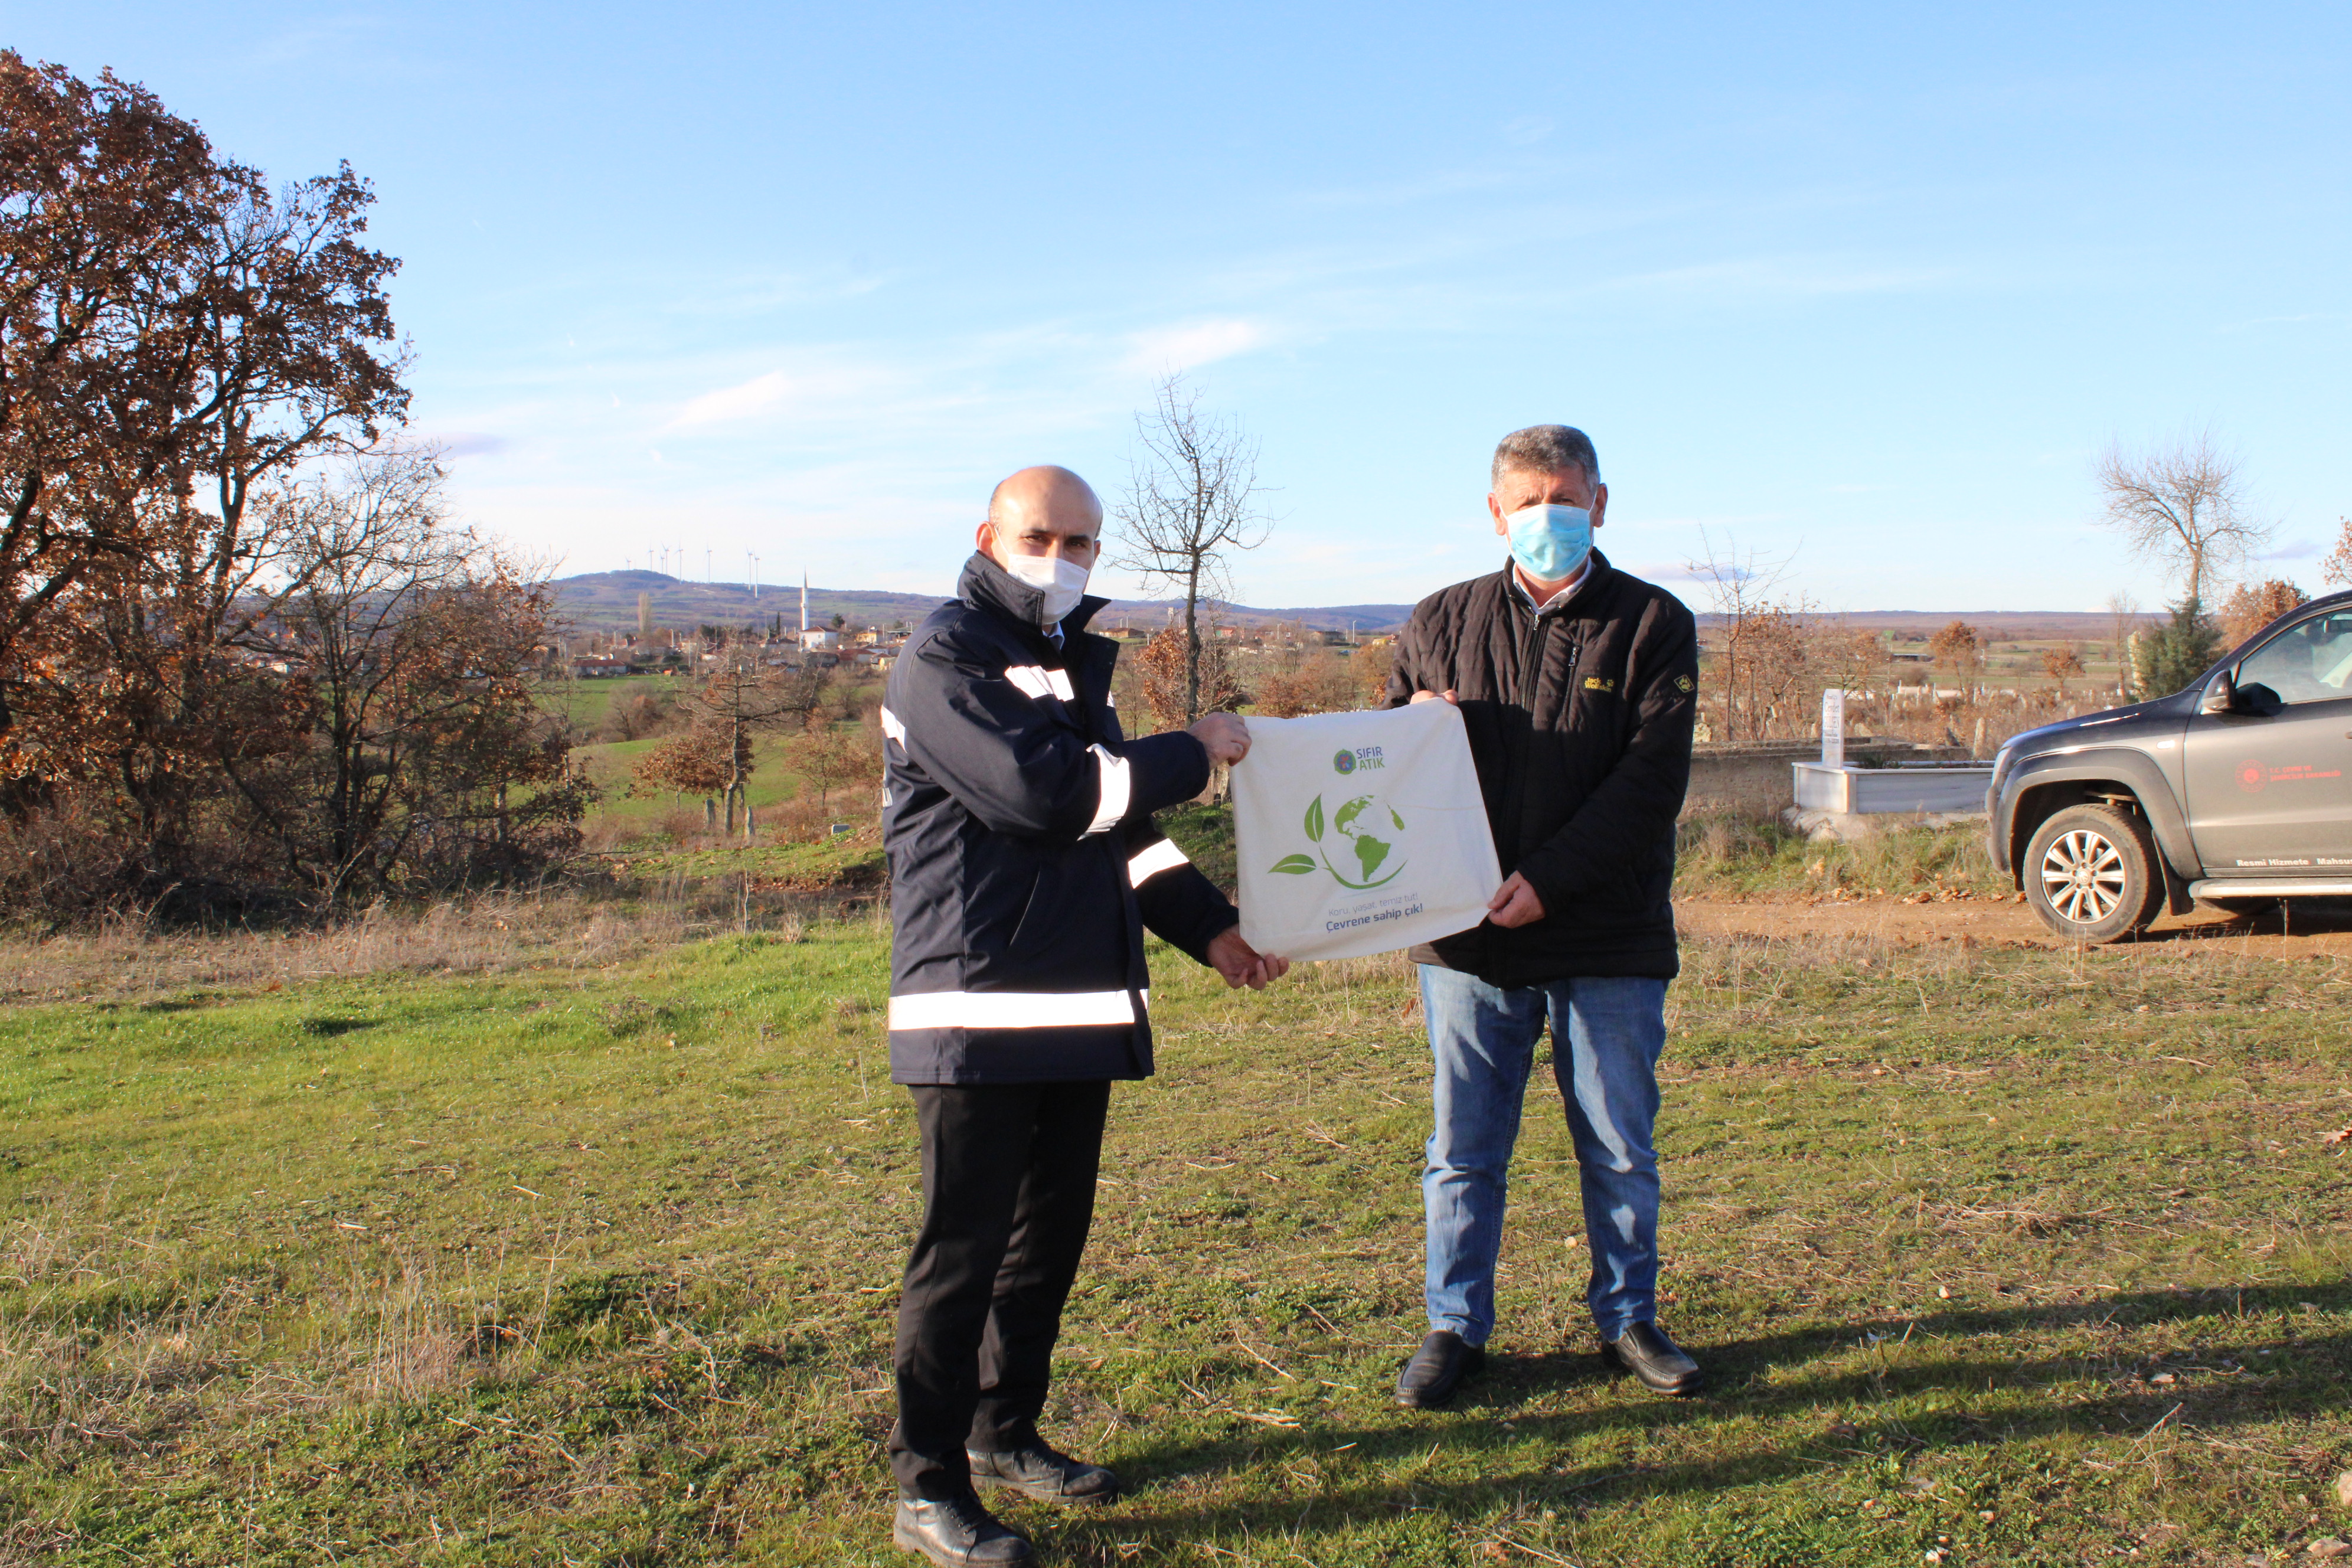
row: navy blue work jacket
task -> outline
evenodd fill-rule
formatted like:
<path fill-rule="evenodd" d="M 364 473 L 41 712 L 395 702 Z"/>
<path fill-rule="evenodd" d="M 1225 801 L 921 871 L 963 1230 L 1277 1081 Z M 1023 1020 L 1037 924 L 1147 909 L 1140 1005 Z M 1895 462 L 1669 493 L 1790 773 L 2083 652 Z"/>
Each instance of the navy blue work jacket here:
<path fill-rule="evenodd" d="M 1211 772 L 1204 745 L 1182 731 L 1123 741 L 1109 693 L 1118 645 L 1082 627 L 1107 601 L 1090 596 L 1063 622 L 1058 649 L 1036 623 L 1043 595 L 980 552 L 965 564 L 957 598 L 930 614 L 893 664 L 883 714 L 887 768 L 885 831 L 895 917 L 888 1031 L 893 1081 L 910 1084 L 977 1084 L 1135 1079 L 1152 1071 L 1144 928 L 1204 962 L 1208 942 L 1239 919 L 1229 901 L 1155 826 L 1151 813 L 1200 794 Z"/>

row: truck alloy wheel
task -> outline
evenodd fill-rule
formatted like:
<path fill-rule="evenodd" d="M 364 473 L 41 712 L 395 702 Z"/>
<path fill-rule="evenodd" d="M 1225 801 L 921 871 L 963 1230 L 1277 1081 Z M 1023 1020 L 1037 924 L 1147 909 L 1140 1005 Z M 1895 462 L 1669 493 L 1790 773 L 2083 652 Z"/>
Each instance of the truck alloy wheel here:
<path fill-rule="evenodd" d="M 2028 902 L 2050 929 L 2073 941 L 2105 944 L 2142 929 L 2153 920 L 2163 903 L 2164 883 L 2155 847 L 2143 819 L 2119 807 L 2103 805 L 2073 806 L 2052 816 L 2034 833 L 2021 868 Z"/>

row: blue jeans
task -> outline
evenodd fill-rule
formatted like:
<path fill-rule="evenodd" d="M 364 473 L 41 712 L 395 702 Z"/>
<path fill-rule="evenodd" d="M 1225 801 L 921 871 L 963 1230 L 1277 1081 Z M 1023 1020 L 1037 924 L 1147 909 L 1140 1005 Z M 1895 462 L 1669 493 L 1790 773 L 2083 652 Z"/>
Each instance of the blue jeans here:
<path fill-rule="evenodd" d="M 1421 992 L 1434 1060 L 1433 1123 L 1423 1181 L 1426 1231 L 1426 1306 L 1432 1330 L 1450 1330 L 1472 1345 L 1484 1345 L 1495 1323 L 1495 1273 L 1502 1239 L 1508 1172 L 1536 1044 L 1549 1022 L 1554 1035 L 1555 1069 L 1580 1169 L 1584 1223 L 1593 1264 L 1587 1297 L 1596 1325 L 1607 1338 L 1654 1317 L 1660 1190 L 1652 1133 L 1659 1103 L 1655 1068 L 1663 1048 L 1664 981 L 1643 978 L 1570 978 L 1538 987 L 1501 989 L 1441 965 L 1421 965 Z"/>

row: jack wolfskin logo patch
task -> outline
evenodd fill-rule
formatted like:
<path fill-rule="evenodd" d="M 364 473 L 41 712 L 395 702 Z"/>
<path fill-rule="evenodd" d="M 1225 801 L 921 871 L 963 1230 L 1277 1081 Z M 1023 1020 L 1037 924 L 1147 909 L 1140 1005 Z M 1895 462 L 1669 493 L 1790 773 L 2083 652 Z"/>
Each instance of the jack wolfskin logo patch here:
<path fill-rule="evenodd" d="M 1592 676 L 1584 677 L 1582 683 L 1584 689 L 1606 693 L 1613 693 L 1617 685 L 1614 679 Z"/>

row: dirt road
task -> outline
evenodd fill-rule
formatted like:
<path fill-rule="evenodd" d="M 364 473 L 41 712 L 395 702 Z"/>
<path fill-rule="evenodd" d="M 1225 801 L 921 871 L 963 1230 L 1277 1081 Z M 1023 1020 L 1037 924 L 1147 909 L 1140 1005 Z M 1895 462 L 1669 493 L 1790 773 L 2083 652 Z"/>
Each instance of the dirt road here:
<path fill-rule="evenodd" d="M 1911 904 L 1890 899 L 1748 900 L 1676 900 L 1677 922 L 1692 935 L 1863 936 L 1905 947 L 1965 940 L 1979 944 L 2063 947 L 2068 944 L 2047 930 L 2023 903 L 1975 900 Z M 2305 901 L 2289 905 L 2284 921 L 2275 907 L 2252 916 L 2232 916 L 2201 907 L 2182 917 L 2162 917 L 2140 941 L 2169 943 L 2196 941 L 2230 941 L 2242 951 L 2283 959 L 2315 954 L 2352 955 L 2352 901 Z"/>

